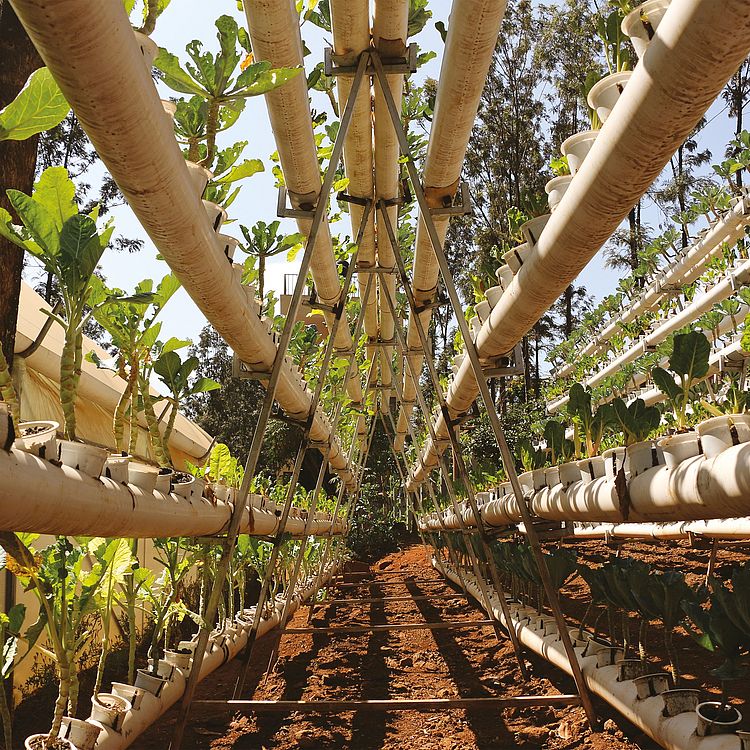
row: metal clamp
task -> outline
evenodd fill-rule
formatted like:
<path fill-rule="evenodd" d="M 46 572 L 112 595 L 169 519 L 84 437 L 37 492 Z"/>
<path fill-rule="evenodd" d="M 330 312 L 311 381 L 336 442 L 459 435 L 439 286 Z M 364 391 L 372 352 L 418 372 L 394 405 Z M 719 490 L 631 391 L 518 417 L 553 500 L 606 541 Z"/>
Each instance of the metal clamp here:
<path fill-rule="evenodd" d="M 418 47 L 417 43 L 410 43 L 406 49 L 406 57 L 385 58 L 381 61 L 386 74 L 408 74 L 415 73 L 417 69 L 418 53 Z M 324 75 L 331 77 L 353 77 L 357 69 L 357 64 L 348 64 L 341 61 L 351 59 L 350 56 L 345 57 L 336 55 L 331 47 L 325 47 L 324 52 Z M 371 62 L 368 62 L 366 74 L 375 75 L 375 69 Z"/>
<path fill-rule="evenodd" d="M 454 200 L 451 205 L 440 208 L 431 208 L 429 213 L 433 216 L 457 216 L 466 215 L 472 212 L 472 205 L 468 185 L 462 181 L 456 195 L 458 202 Z"/>
<path fill-rule="evenodd" d="M 277 215 L 281 218 L 298 218 L 311 220 L 314 218 L 316 206 L 312 204 L 304 204 L 299 208 L 287 207 L 287 201 L 288 191 L 285 185 L 280 185 L 278 189 L 277 208 Z"/>

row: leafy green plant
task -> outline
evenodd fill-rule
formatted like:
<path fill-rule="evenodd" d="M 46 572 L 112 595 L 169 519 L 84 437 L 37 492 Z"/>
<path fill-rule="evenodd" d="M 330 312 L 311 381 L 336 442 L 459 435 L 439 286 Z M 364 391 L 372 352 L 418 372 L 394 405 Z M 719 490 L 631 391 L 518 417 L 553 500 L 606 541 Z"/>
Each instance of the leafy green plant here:
<path fill-rule="evenodd" d="M 52 544 L 37 552 L 31 545 L 39 535 L 1 532 L 0 542 L 7 554 L 7 567 L 36 598 L 40 608 L 39 619 L 28 630 L 26 636 L 30 648 L 37 640 L 42 631 L 46 631 L 49 647 L 38 645 L 40 650 L 55 662 L 58 676 L 59 688 L 50 734 L 57 737 L 64 713 L 75 717 L 78 700 L 78 669 L 82 651 L 90 636 L 84 625 L 87 617 L 99 611 L 102 586 L 113 558 L 100 557 L 90 571 L 86 563 L 89 555 L 95 556 L 106 540 L 100 538 L 81 540 L 77 547 L 64 537 L 60 537 Z"/>
<path fill-rule="evenodd" d="M 59 313 L 43 311 L 64 329 L 64 342 L 60 365 L 60 398 L 65 420 L 65 435 L 73 441 L 76 436 L 75 400 L 81 373 L 83 330 L 97 308 L 110 300 L 102 300 L 92 306 L 93 275 L 102 254 L 109 242 L 114 228 L 110 220 L 100 232 L 96 226 L 97 210 L 87 214 L 79 213 L 75 198 L 75 187 L 64 167 L 51 167 L 44 171 L 35 185 L 32 197 L 16 190 L 7 190 L 8 198 L 24 226 L 13 225 L 9 213 L 0 207 L 0 234 L 40 260 L 45 270 L 53 276 L 59 285 L 62 306 Z"/>
<path fill-rule="evenodd" d="M 632 69 L 632 58 L 629 45 L 629 41 L 621 29 L 622 13 L 618 10 L 613 10 L 605 16 L 600 16 L 597 21 L 597 33 L 602 43 L 604 54 L 610 74 L 626 71 Z"/>
<path fill-rule="evenodd" d="M 18 663 L 16 658 L 21 637 L 21 631 L 26 613 L 25 605 L 19 603 L 12 606 L 7 613 L 0 612 L 0 646 L 2 650 L 2 660 L 0 664 L 0 720 L 2 727 L 5 748 L 12 748 L 12 719 L 7 699 L 5 682 L 12 674 Z M 30 652 L 27 648 L 25 656 Z M 5 567 L 4 563 L 1 568 Z"/>
<path fill-rule="evenodd" d="M 616 398 L 611 403 L 612 412 L 614 421 L 619 427 L 623 435 L 625 445 L 628 446 L 647 439 L 651 432 L 657 428 L 660 422 L 660 415 L 658 409 L 654 406 L 646 406 L 645 402 L 639 398 L 634 400 L 629 406 L 620 398 Z"/>
<path fill-rule="evenodd" d="M 24 140 L 44 131 L 54 128 L 64 120 L 70 110 L 70 106 L 60 90 L 50 72 L 45 66 L 34 71 L 29 77 L 25 85 L 15 98 L 0 111 L 0 141 L 9 140 Z"/>
<path fill-rule="evenodd" d="M 555 176 L 559 176 L 570 175 L 570 166 L 569 168 L 567 157 L 563 155 L 558 157 L 553 157 L 550 162 L 550 168 Z"/>
<path fill-rule="evenodd" d="M 675 335 L 673 342 L 673 348 L 669 358 L 670 373 L 659 367 L 654 368 L 651 374 L 655 384 L 667 398 L 674 412 L 677 429 L 687 428 L 687 411 L 692 398 L 691 390 L 695 383 L 706 376 L 709 368 L 710 342 L 702 332 L 693 331 L 689 333 Z M 676 383 L 675 376 L 680 380 Z"/>
<path fill-rule="evenodd" d="M 190 137 L 187 158 L 208 168 L 212 167 L 216 154 L 216 134 L 234 124 L 243 110 L 249 97 L 261 95 L 278 88 L 301 72 L 299 68 L 272 69 L 269 62 L 252 62 L 251 44 L 246 30 L 238 26 L 232 16 L 222 15 L 216 21 L 220 51 L 215 54 L 203 51 L 202 43 L 195 39 L 185 47 L 190 60 L 183 69 L 176 55 L 162 48 L 153 65 L 162 73 L 165 84 L 177 92 L 200 97 L 205 103 L 205 107 L 196 102 L 190 105 L 190 113 L 180 113 L 178 123 L 184 128 L 190 116 Z"/>
<path fill-rule="evenodd" d="M 197 357 L 191 355 L 183 362 L 179 355 L 176 351 L 170 350 L 162 353 L 153 363 L 153 370 L 170 392 L 171 409 L 163 436 L 161 439 L 165 452 L 169 455 L 168 443 L 174 427 L 176 417 L 180 407 L 185 399 L 197 394 L 207 392 L 221 388 L 221 384 L 214 380 L 204 377 L 192 378 L 192 374 L 198 367 L 200 363 Z"/>
<path fill-rule="evenodd" d="M 306 237 L 300 233 L 285 235 L 279 232 L 280 222 L 276 220 L 268 224 L 260 220 L 250 228 L 240 225 L 246 244 L 239 247 L 250 256 L 245 263 L 246 270 L 254 270 L 248 262 L 257 259 L 258 296 L 262 299 L 264 294 L 265 270 L 268 259 L 284 252 L 288 254 L 303 246 Z"/>
<path fill-rule="evenodd" d="M 567 405 L 567 410 L 572 419 L 582 428 L 585 436 L 587 456 L 592 457 L 598 454 L 601 443 L 605 433 L 611 426 L 613 422 L 612 406 L 608 404 L 602 404 L 594 411 L 592 405 L 592 396 L 590 391 L 585 389 L 580 383 L 574 383 L 569 390 L 569 401 Z"/>
<path fill-rule="evenodd" d="M 136 285 L 134 298 L 129 301 L 117 298 L 124 294 L 119 290 L 110 290 L 96 277 L 92 278 L 93 298 L 101 300 L 101 305 L 94 309 L 94 318 L 109 334 L 118 352 L 112 367 L 127 383 L 121 395 L 114 413 L 113 430 L 117 450 L 122 451 L 125 447 L 124 439 L 125 421 L 129 412 L 129 454 L 136 455 L 138 423 L 139 374 L 143 365 L 150 359 L 152 349 L 156 343 L 161 329 L 161 323 L 156 320 L 169 300 L 181 285 L 174 275 L 166 274 L 154 290 L 154 282 L 149 279 L 143 280 Z M 110 367 L 110 363 L 101 361 L 93 351 L 85 356 L 99 367 Z"/>

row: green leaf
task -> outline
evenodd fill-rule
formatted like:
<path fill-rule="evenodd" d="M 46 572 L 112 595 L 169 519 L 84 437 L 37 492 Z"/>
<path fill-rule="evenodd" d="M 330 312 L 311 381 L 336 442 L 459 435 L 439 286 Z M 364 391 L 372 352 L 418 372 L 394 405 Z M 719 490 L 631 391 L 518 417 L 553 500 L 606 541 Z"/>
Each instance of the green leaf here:
<path fill-rule="evenodd" d="M 690 383 L 694 380 L 704 377 L 708 372 L 711 346 L 709 340 L 702 332 L 692 331 L 688 333 L 675 335 L 673 343 L 673 351 L 669 359 L 669 365 L 671 370 L 682 377 L 685 382 Z"/>
<path fill-rule="evenodd" d="M 181 93 L 192 94 L 196 94 L 204 98 L 208 98 L 208 91 L 203 87 L 189 74 L 181 67 L 178 57 L 164 49 L 160 47 L 160 51 L 154 62 L 154 66 L 164 74 L 164 82 L 170 88 Z"/>
<path fill-rule="evenodd" d="M 11 242 L 25 249 L 29 249 L 23 236 L 17 232 L 15 225 L 12 222 L 12 218 L 8 211 L 1 207 L 0 208 L 0 235 Z"/>
<path fill-rule="evenodd" d="M 680 398 L 681 394 L 681 390 L 671 374 L 662 368 L 656 366 L 651 372 L 651 376 L 655 384 L 660 391 L 674 402 Z"/>
<path fill-rule="evenodd" d="M 156 372 L 167 386 L 171 388 L 177 382 L 182 364 L 180 357 L 172 349 L 162 353 L 153 365 L 154 372 Z"/>
<path fill-rule="evenodd" d="M 192 342 L 189 340 L 182 340 L 175 337 L 171 337 L 164 344 L 162 348 L 162 354 L 170 353 L 190 345 Z"/>
<path fill-rule="evenodd" d="M 60 233 L 56 226 L 54 217 L 45 206 L 20 191 L 8 189 L 7 194 L 12 206 L 18 215 L 29 234 L 34 240 L 51 258 L 58 254 L 61 240 Z"/>
<path fill-rule="evenodd" d="M 24 140 L 32 136 L 57 126 L 68 114 L 70 107 L 46 66 L 42 67 L 31 74 L 24 87 L 14 99 L 0 113 L 0 140 Z"/>
<path fill-rule="evenodd" d="M 66 221 L 59 236 L 61 280 L 69 290 L 76 290 L 82 282 L 86 283 L 96 267 L 103 251 L 95 222 L 86 215 L 77 214 Z"/>
<path fill-rule="evenodd" d="M 301 73 L 303 68 L 281 68 L 272 70 L 267 68 L 260 71 L 251 71 L 255 66 L 268 65 L 267 63 L 255 63 L 247 68 L 238 78 L 236 87 L 230 93 L 235 96 L 249 97 L 261 95 L 280 87 Z"/>
<path fill-rule="evenodd" d="M 246 159 L 240 164 L 233 167 L 221 178 L 213 181 L 220 184 L 226 184 L 235 182 L 249 177 L 257 173 L 264 171 L 264 166 L 262 161 L 258 159 Z"/>
<path fill-rule="evenodd" d="M 33 198 L 47 209 L 53 218 L 57 229 L 61 230 L 67 220 L 78 213 L 75 197 L 75 186 L 65 167 L 50 167 L 43 171 L 34 187 Z"/>
<path fill-rule="evenodd" d="M 222 387 L 220 383 L 212 379 L 204 377 L 198 377 L 190 390 L 191 395 L 220 389 Z"/>

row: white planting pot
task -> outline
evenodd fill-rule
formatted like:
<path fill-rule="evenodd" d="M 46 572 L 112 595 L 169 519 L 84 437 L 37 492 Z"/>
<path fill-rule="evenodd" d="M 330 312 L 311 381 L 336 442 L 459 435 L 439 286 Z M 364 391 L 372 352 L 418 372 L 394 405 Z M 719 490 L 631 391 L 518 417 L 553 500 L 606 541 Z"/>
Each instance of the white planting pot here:
<path fill-rule="evenodd" d="M 512 281 L 513 280 L 514 272 L 512 268 L 508 265 L 503 265 L 498 268 L 495 273 L 496 278 L 499 284 L 506 290 Z"/>
<path fill-rule="evenodd" d="M 169 494 L 171 491 L 171 483 L 174 472 L 171 469 L 164 467 L 160 469 L 155 482 L 155 490 L 164 494 Z"/>
<path fill-rule="evenodd" d="M 154 62 L 159 53 L 159 47 L 150 37 L 137 31 L 133 31 L 137 43 L 147 72 L 150 78 Z"/>
<path fill-rule="evenodd" d="M 92 708 L 91 719 L 99 722 L 116 730 L 120 730 L 125 714 L 132 709 L 132 704 L 124 697 L 108 693 L 101 693 L 97 696 L 92 696 Z M 115 705 L 105 705 L 106 702 Z"/>
<path fill-rule="evenodd" d="M 31 421 L 29 422 L 21 422 L 19 426 L 19 433 L 14 442 L 14 448 L 48 459 L 57 458 L 57 441 L 56 434 L 60 424 L 53 421 Z M 32 434 L 24 435 L 25 428 L 37 428 L 40 430 Z"/>
<path fill-rule="evenodd" d="M 696 428 L 701 440 L 702 451 L 707 458 L 711 458 L 733 445 L 737 445 L 741 443 L 750 442 L 750 414 L 733 414 L 714 417 L 699 423 Z"/>
<path fill-rule="evenodd" d="M 521 225 L 521 230 L 530 249 L 536 245 L 546 225 L 550 218 L 551 214 L 545 214 L 534 218 L 533 218 Z"/>
<path fill-rule="evenodd" d="M 575 134 L 566 139 L 561 145 L 561 152 L 567 159 L 569 168 L 572 176 L 579 170 L 584 160 L 591 149 L 599 133 L 599 130 L 586 130 Z"/>
<path fill-rule="evenodd" d="M 65 716 L 62 720 L 59 736 L 70 741 L 77 750 L 93 750 L 101 730 L 99 726 L 90 722 L 72 717 Z"/>
<path fill-rule="evenodd" d="M 486 300 L 483 300 L 475 304 L 475 310 L 482 324 L 486 321 L 489 316 L 491 309 L 490 303 Z"/>
<path fill-rule="evenodd" d="M 498 285 L 489 288 L 485 293 L 486 298 L 491 308 L 494 308 L 497 303 L 498 303 L 504 292 L 504 289 L 502 285 Z"/>
<path fill-rule="evenodd" d="M 548 196 L 548 204 L 551 213 L 555 211 L 558 205 L 562 199 L 570 184 L 574 175 L 562 175 L 554 178 L 547 182 L 545 186 L 545 191 Z"/>
<path fill-rule="evenodd" d="M 626 466 L 631 478 L 640 474 L 654 466 L 655 454 L 655 447 L 653 441 L 646 440 L 627 446 L 626 452 L 627 460 Z"/>
<path fill-rule="evenodd" d="M 623 71 L 606 76 L 596 83 L 591 89 L 588 94 L 587 100 L 590 107 L 596 111 L 602 123 L 606 122 L 630 79 L 633 74 L 632 71 Z"/>
<path fill-rule="evenodd" d="M 517 274 L 520 269 L 531 253 L 533 247 L 527 242 L 518 245 L 503 255 L 503 258 L 507 265 L 512 270 L 512 275 L 503 280 L 503 286 L 507 289 L 512 279 L 513 275 Z"/>
<path fill-rule="evenodd" d="M 214 176 L 211 171 L 200 165 L 190 161 L 186 161 L 190 182 L 194 189 L 197 196 L 201 197 L 205 190 L 209 181 Z"/>
<path fill-rule="evenodd" d="M 576 482 L 581 481 L 582 476 L 582 472 L 578 462 L 569 462 L 561 464 L 558 468 L 560 482 L 565 488 Z"/>
<path fill-rule="evenodd" d="M 616 447 L 608 450 L 601 455 L 604 460 L 605 475 L 608 480 L 613 481 L 619 472 L 622 467 L 623 469 L 626 453 L 626 447 Z"/>
<path fill-rule="evenodd" d="M 108 457 L 108 450 L 76 441 L 62 440 L 58 446 L 58 458 L 61 463 L 94 478 L 98 478 L 102 473 Z"/>
<path fill-rule="evenodd" d="M 700 435 L 696 432 L 686 432 L 668 436 L 658 441 L 657 445 L 663 450 L 666 466 L 670 468 L 675 468 L 680 463 L 701 453 L 700 440 Z"/>
<path fill-rule="evenodd" d="M 621 24 L 621 28 L 624 34 L 629 37 L 638 57 L 642 58 L 647 48 L 670 4 L 670 0 L 647 0 L 625 16 Z"/>
<path fill-rule="evenodd" d="M 128 483 L 137 487 L 148 493 L 153 493 L 156 488 L 156 484 L 160 468 L 139 462 L 131 462 L 128 467 Z"/>
<path fill-rule="evenodd" d="M 239 240 L 231 236 L 220 233 L 218 233 L 217 237 L 222 247 L 225 256 L 231 261 L 233 260 L 236 249 L 239 244 Z"/>
<path fill-rule="evenodd" d="M 475 339 L 481 330 L 482 324 L 478 315 L 476 315 L 471 318 L 469 322 L 471 326 Z"/>
<path fill-rule="evenodd" d="M 584 482 L 589 482 L 605 476 L 605 460 L 603 456 L 595 456 L 590 458 L 582 459 L 578 461 L 578 465 L 581 470 L 581 477 Z"/>
<path fill-rule="evenodd" d="M 218 233 L 220 228 L 226 220 L 227 216 L 227 212 L 219 205 L 210 201 L 202 200 L 203 206 L 213 230 Z"/>
<path fill-rule="evenodd" d="M 131 457 L 129 455 L 115 454 L 110 454 L 107 458 L 103 472 L 103 476 L 107 477 L 119 484 L 128 484 L 128 468 Z"/>

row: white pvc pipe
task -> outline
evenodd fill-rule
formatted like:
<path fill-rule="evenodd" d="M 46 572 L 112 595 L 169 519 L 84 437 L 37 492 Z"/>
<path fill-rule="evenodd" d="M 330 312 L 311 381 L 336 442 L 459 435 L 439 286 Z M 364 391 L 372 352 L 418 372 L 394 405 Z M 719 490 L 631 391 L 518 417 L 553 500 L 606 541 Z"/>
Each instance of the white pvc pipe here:
<path fill-rule="evenodd" d="M 188 671 L 175 668 L 171 679 L 163 688 L 158 698 L 150 693 L 144 693 L 138 709 L 127 712 L 120 732 L 91 719 L 87 720 L 100 727 L 100 733 L 95 746 L 96 750 L 121 750 L 129 746 L 162 715 L 182 697 L 187 680 Z M 241 653 L 247 643 L 255 608 L 250 608 L 244 612 L 243 623 L 237 622 L 238 630 L 234 637 L 226 640 L 224 647 L 214 647 L 211 643 L 204 656 L 199 680 L 202 680 L 221 666 Z M 329 581 L 338 569 L 339 565 L 335 563 L 328 570 L 317 587 L 314 580 L 293 597 L 289 610 L 290 614 L 294 613 L 302 603 Z M 278 625 L 284 602 L 277 600 L 274 605 L 274 611 L 271 616 L 260 621 L 257 636 L 261 637 Z"/>
<path fill-rule="evenodd" d="M 684 254 L 672 264 L 658 273 L 651 283 L 634 302 L 623 309 L 616 319 L 610 323 L 584 347 L 580 351 L 581 356 L 591 356 L 601 351 L 605 343 L 617 332 L 620 323 L 630 322 L 643 313 L 652 310 L 667 293 L 665 288 L 675 285 L 684 285 L 690 283 L 703 273 L 708 262 L 722 252 L 725 245 L 733 246 L 744 236 L 746 228 L 750 225 L 750 208 L 747 198 L 741 198 L 706 234 L 690 246 Z M 571 373 L 576 367 L 571 364 L 557 370 L 556 375 L 563 377 Z"/>
<path fill-rule="evenodd" d="M 648 348 L 654 346 L 663 341 L 672 333 L 695 321 L 705 313 L 711 310 L 715 304 L 719 303 L 735 294 L 738 288 L 745 284 L 750 273 L 750 260 L 746 260 L 736 271 L 730 273 L 678 313 L 672 316 L 654 331 L 646 335 L 644 339 L 620 354 L 605 367 L 586 380 L 586 386 L 594 387 L 608 376 L 614 373 L 643 354 Z"/>
<path fill-rule="evenodd" d="M 582 270 L 641 197 L 750 51 L 750 6 L 743 0 L 726 0 L 717 14 L 715 5 L 698 0 L 681 0 L 672 3 L 623 93 L 562 200 L 543 231 L 532 257 L 524 264 L 482 328 L 476 341 L 480 357 L 488 359 L 507 354 Z M 479 390 L 470 364 L 465 360 L 455 378 L 448 402 L 452 417 L 467 412 Z M 435 447 L 429 439 L 420 461 L 410 470 L 409 491 L 424 480 L 428 470 L 436 465 Z M 442 416 L 434 423 L 439 439 L 447 435 Z"/>
<path fill-rule="evenodd" d="M 503 0 L 453 0 L 439 79 L 424 171 L 423 183 L 428 204 L 437 209 L 451 203 L 455 196 L 469 139 L 477 114 L 482 93 L 507 3 Z M 433 301 L 438 281 L 439 271 L 433 249 L 421 218 L 418 222 L 412 275 L 415 296 L 418 304 Z M 412 406 L 402 406 L 397 421 L 396 450 L 401 450 L 407 430 L 407 423 Z M 403 397 L 405 401 L 413 403 L 418 385 L 412 380 L 408 367 L 404 365 Z M 414 321 L 410 318 L 407 336 L 408 348 L 419 349 L 421 345 Z M 448 227 L 448 217 L 434 217 L 436 229 L 442 243 L 445 239 Z M 429 330 L 431 312 L 429 308 L 419 315 L 425 330 Z M 423 364 L 422 354 L 411 355 L 418 372 Z"/>
<path fill-rule="evenodd" d="M 184 159 L 152 81 L 143 64 L 142 56 L 123 6 L 118 0 L 101 0 L 93 14 L 88 0 L 14 0 L 13 6 L 44 61 L 71 105 L 92 143 L 146 231 L 198 307 L 241 359 L 256 366 L 257 370 L 270 370 L 277 348 L 248 300 L 246 290 L 236 279 L 197 196 Z M 311 397 L 286 370 L 282 374 L 276 394 L 277 401 L 291 417 L 306 418 L 310 408 Z M 337 438 L 328 461 L 350 487 L 353 479 Z M 313 440 L 326 443 L 330 432 L 318 415 L 310 432 Z"/>
<path fill-rule="evenodd" d="M 214 503 L 201 497 L 187 499 L 174 493 L 167 495 L 157 491 L 150 493 L 132 485 L 123 485 L 105 477 L 95 479 L 67 466 L 57 466 L 34 455 L 13 449 L 9 452 L 0 450 L 0 529 L 8 531 L 46 533 L 55 535 L 141 538 L 213 536 L 227 531 L 233 506 L 219 501 Z M 244 513 L 239 533 L 258 535 L 268 535 L 277 532 L 280 514 L 275 508 L 263 509 L 254 507 Z M 286 530 L 295 536 L 304 533 L 305 520 L 294 515 L 289 517 Z M 312 523 L 313 535 L 327 534 L 332 531 L 330 522 L 317 517 Z M 344 533 L 346 526 L 338 518 L 332 533 Z"/>
<path fill-rule="evenodd" d="M 726 540 L 735 540 L 750 539 L 750 516 L 741 518 L 715 519 L 701 521 L 658 523 L 587 524 L 574 524 L 573 537 L 577 539 L 598 539 L 602 538 L 623 539 L 667 539 L 674 540 L 687 538 L 691 535 L 713 539 Z"/>
<path fill-rule="evenodd" d="M 598 666 L 598 655 L 588 654 L 585 646 L 579 645 L 574 647 L 586 683 L 591 691 L 606 701 L 632 723 L 667 750 L 741 750 L 741 741 L 735 733 L 704 737 L 696 735 L 698 717 L 695 711 L 684 712 L 671 717 L 664 715 L 665 698 L 660 694 L 640 699 L 634 680 L 619 680 L 619 667 L 613 664 Z M 522 644 L 570 675 L 570 666 L 555 623 L 549 618 L 542 623 L 535 609 L 511 603 L 510 622 L 506 620 L 495 593 L 490 595 L 492 615 L 507 629 L 512 626 Z M 461 574 L 466 584 L 467 590 L 485 610 L 478 582 L 471 571 L 462 570 Z M 442 559 L 439 563 L 433 557 L 433 566 L 461 587 L 461 579 L 451 565 Z"/>
<path fill-rule="evenodd" d="M 350 195 L 361 198 L 374 198 L 374 177 L 371 90 L 365 77 L 358 93 L 349 131 L 345 140 L 344 155 L 345 174 L 350 181 L 347 191 Z M 370 40 L 369 0 L 333 0 L 330 4 L 333 36 L 333 49 L 338 65 L 355 66 L 360 53 L 369 48 Z M 375 265 L 375 245 L 374 212 L 371 210 L 358 251 L 357 263 L 369 267 Z M 377 338 L 378 332 L 376 284 L 369 297 L 364 320 L 364 331 L 369 338 Z M 342 112 L 352 87 L 352 78 L 338 75 L 336 82 L 339 113 Z M 363 207 L 355 203 L 349 203 L 352 237 L 356 238 L 363 214 Z M 367 276 L 362 275 L 358 277 L 360 300 L 364 299 L 364 294 L 367 284 Z"/>
<path fill-rule="evenodd" d="M 750 309 L 748 305 L 741 303 L 738 313 L 733 316 L 727 314 L 711 333 L 718 338 L 736 330 Z M 720 369 L 722 359 L 733 354 L 741 355 L 742 351 L 739 341 L 735 341 L 710 355 L 708 377 Z M 626 354 L 635 352 L 635 357 L 624 361 L 618 358 L 621 365 L 638 358 L 646 351 L 646 343 L 654 345 L 658 342 L 654 339 L 647 338 L 646 342 L 642 342 L 628 350 Z M 553 415 L 569 403 L 569 395 L 566 394 L 547 404 L 547 411 Z M 664 395 L 657 389 L 653 389 L 649 394 L 639 396 L 649 405 L 665 400 Z M 631 381 L 634 387 L 640 386 L 650 378 L 650 372 L 639 372 L 633 374 Z M 659 341 L 663 340 L 672 332 L 679 329 L 673 328 L 671 319 L 666 322 L 663 337 L 661 326 L 657 331 Z M 599 382 L 605 376 L 598 372 L 585 381 L 585 385 L 590 386 Z M 619 368 L 614 369 L 608 364 L 605 368 L 607 374 L 614 374 Z M 701 309 L 694 317 L 699 317 L 708 310 Z M 666 366 L 668 358 L 660 363 L 660 366 Z M 684 322 L 680 327 L 688 323 Z"/>
<path fill-rule="evenodd" d="M 321 177 L 312 125 L 304 63 L 299 14 L 294 3 L 289 0 L 247 0 L 244 4 L 255 59 L 269 61 L 274 68 L 285 67 L 301 67 L 303 72 L 279 88 L 264 94 L 286 184 L 294 208 L 316 205 L 321 188 Z M 321 224 L 316 240 L 310 268 L 318 296 L 323 303 L 333 305 L 340 299 L 341 284 L 334 256 L 329 224 L 326 216 Z M 336 336 L 336 348 L 350 351 L 353 347 L 350 328 L 345 314 Z M 347 381 L 347 391 L 352 401 L 359 402 L 363 399 L 358 374 Z M 299 229 L 304 235 L 309 235 L 311 220 L 297 219 Z M 332 325 L 333 317 L 326 312 L 327 324 Z"/>

